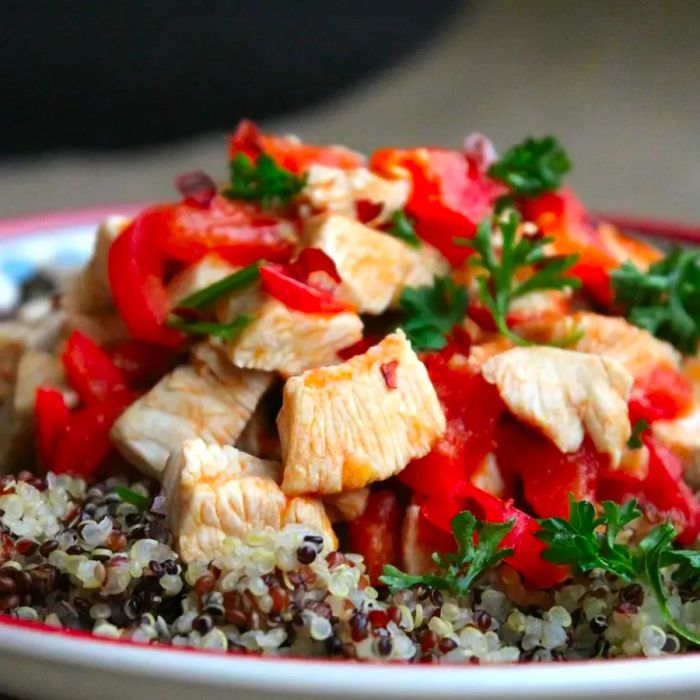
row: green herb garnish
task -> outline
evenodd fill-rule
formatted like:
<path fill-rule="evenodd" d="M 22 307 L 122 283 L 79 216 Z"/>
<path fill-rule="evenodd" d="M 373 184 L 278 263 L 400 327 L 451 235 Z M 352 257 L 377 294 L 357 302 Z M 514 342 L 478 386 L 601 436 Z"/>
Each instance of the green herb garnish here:
<path fill-rule="evenodd" d="M 454 326 L 462 322 L 466 312 L 468 297 L 466 289 L 454 283 L 450 277 L 435 277 L 433 287 L 404 287 L 399 301 L 404 317 L 402 327 L 415 350 L 439 350 L 446 345 L 446 336 Z"/>
<path fill-rule="evenodd" d="M 433 553 L 433 560 L 441 573 L 418 575 L 409 575 L 390 565 L 385 565 L 379 580 L 394 591 L 412 587 L 421 584 L 449 591 L 455 595 L 462 595 L 467 593 L 478 576 L 512 554 L 513 550 L 499 548 L 503 540 L 516 523 L 513 519 L 503 523 L 492 523 L 478 520 L 470 513 L 466 511 L 458 514 L 451 521 L 452 532 L 458 547 L 457 552 L 446 554 Z M 476 535 L 477 543 L 473 543 Z"/>
<path fill-rule="evenodd" d="M 127 487 L 121 486 L 116 486 L 114 491 L 120 498 L 123 502 L 133 505 L 142 511 L 148 509 L 151 503 L 151 499 Z"/>
<path fill-rule="evenodd" d="M 279 166 L 273 158 L 265 154 L 259 155 L 255 162 L 246 154 L 238 153 L 230 163 L 230 186 L 224 191 L 224 195 L 231 199 L 237 199 L 260 202 L 263 207 L 284 206 L 302 190 L 306 181 L 305 177 L 301 177 Z"/>
<path fill-rule="evenodd" d="M 627 443 L 627 447 L 631 449 L 640 449 L 643 445 L 641 437 L 643 432 L 649 428 L 649 423 L 643 418 L 637 421 L 633 427 L 632 433 Z"/>
<path fill-rule="evenodd" d="M 176 316 L 172 316 L 168 321 L 168 325 L 183 332 L 196 335 L 207 335 L 217 337 L 226 340 L 230 340 L 237 336 L 253 319 L 251 315 L 241 314 L 229 323 L 220 323 L 201 321 L 189 322 Z"/>
<path fill-rule="evenodd" d="M 675 619 L 668 605 L 668 590 L 663 574 L 663 568 L 678 565 L 672 576 L 679 583 L 693 583 L 700 580 L 700 552 L 674 549 L 672 544 L 677 532 L 670 523 L 659 524 L 634 548 L 617 542 L 618 535 L 623 528 L 641 515 L 634 498 L 622 506 L 607 500 L 601 504 L 602 514 L 597 516 L 593 504 L 585 500 L 577 502 L 570 496 L 570 515 L 568 520 L 561 518 L 548 518 L 540 522 L 541 530 L 537 535 L 547 546 L 542 557 L 554 563 L 570 566 L 575 575 L 600 568 L 627 581 L 639 580 L 648 584 L 655 594 L 660 611 L 669 627 L 677 634 L 693 644 L 700 645 L 700 635 L 688 629 Z"/>
<path fill-rule="evenodd" d="M 502 238 L 500 260 L 496 254 L 493 245 L 494 232 L 490 220 L 485 218 L 479 225 L 473 239 L 454 238 L 456 244 L 474 248 L 477 254 L 468 259 L 470 264 L 482 268 L 486 272 L 477 278 L 480 301 L 490 310 L 499 331 L 517 345 L 532 345 L 529 341 L 512 332 L 507 324 L 506 318 L 510 304 L 516 299 L 534 291 L 574 289 L 580 286 L 580 280 L 563 274 L 577 261 L 578 255 L 545 256 L 544 247 L 553 240 L 547 237 L 516 237 L 520 217 L 516 212 L 512 211 L 498 223 Z M 517 272 L 525 268 L 533 268 L 533 273 L 521 282 L 516 281 Z"/>
<path fill-rule="evenodd" d="M 178 302 L 175 308 L 201 309 L 211 305 L 222 296 L 231 292 L 240 290 L 252 284 L 259 279 L 260 263 L 254 263 L 237 271 L 210 285 L 189 295 Z"/>
<path fill-rule="evenodd" d="M 404 210 L 398 210 L 393 215 L 391 228 L 387 230 L 389 234 L 403 241 L 412 247 L 417 248 L 421 248 L 421 241 L 416 233 L 413 222 L 406 214 Z"/>
<path fill-rule="evenodd" d="M 543 193 L 560 189 L 563 177 L 572 169 L 569 157 L 555 137 L 549 136 L 540 139 L 530 138 L 510 149 L 489 168 L 487 175 L 508 185 L 514 197 L 535 197 Z"/>
<path fill-rule="evenodd" d="M 623 263 L 621 267 L 610 272 L 616 302 L 625 310 L 626 317 L 634 324 L 649 331 L 658 338 L 668 341 L 685 354 L 695 354 L 700 338 L 700 250 L 684 250 L 678 249 L 669 253 L 666 257 L 650 266 L 648 272 L 643 272 L 629 262 Z"/>

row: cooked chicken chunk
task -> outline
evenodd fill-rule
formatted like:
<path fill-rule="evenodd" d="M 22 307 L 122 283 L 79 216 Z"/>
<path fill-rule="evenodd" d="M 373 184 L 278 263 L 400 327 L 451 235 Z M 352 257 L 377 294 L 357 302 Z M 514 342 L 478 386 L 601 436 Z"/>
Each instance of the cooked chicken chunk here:
<path fill-rule="evenodd" d="M 263 461 L 239 451 L 232 447 L 207 444 L 200 439 L 184 440 L 180 449 L 172 454 L 165 470 L 164 488 L 168 510 L 168 519 L 176 540 L 176 547 L 184 561 L 210 560 L 223 552 L 227 537 L 243 538 L 249 531 L 269 528 L 278 529 L 289 523 L 302 523 L 324 536 L 330 546 L 336 546 L 335 535 L 321 503 L 313 499 L 301 498 L 286 499 L 276 482 L 281 466 L 277 463 Z"/>
<path fill-rule="evenodd" d="M 364 512 L 367 506 L 370 494 L 368 487 L 326 496 L 322 499 L 331 522 L 344 522 L 353 520 L 361 516 Z"/>
<path fill-rule="evenodd" d="M 356 218 L 356 201 L 361 200 L 370 202 L 381 207 L 373 223 L 381 223 L 389 219 L 394 212 L 404 207 L 409 195 L 410 185 L 407 180 L 389 180 L 379 176 L 364 168 L 348 170 L 318 165 L 313 165 L 308 169 L 306 185 L 301 195 L 315 211 L 328 211 Z"/>
<path fill-rule="evenodd" d="M 397 331 L 367 351 L 338 366 L 311 370 L 288 380 L 284 388 L 283 405 L 278 417 L 278 425 L 285 468 L 282 489 L 287 494 L 319 493 L 330 494 L 361 488 L 372 482 L 385 479 L 401 471 L 411 459 L 424 456 L 445 431 L 445 418 L 426 369 L 411 348 L 402 331 Z"/>
<path fill-rule="evenodd" d="M 653 435 L 657 438 L 683 460 L 684 466 L 684 478 L 693 488 L 700 489 L 700 404 L 697 404 L 691 413 L 679 419 L 655 421 L 652 425 Z"/>
<path fill-rule="evenodd" d="M 255 286 L 241 293 L 234 294 L 217 308 L 220 322 L 230 322 L 241 314 L 249 314 L 254 318 L 237 337 L 223 343 L 228 355 L 235 366 L 242 368 L 275 371 L 286 377 L 298 374 L 308 369 L 338 363 L 337 352 L 361 340 L 363 325 L 361 319 L 355 313 L 323 314 L 305 313 L 290 309 L 281 302 L 265 294 L 259 287 Z"/>
<path fill-rule="evenodd" d="M 239 450 L 264 459 L 281 461 L 281 451 L 279 439 L 275 425 L 264 399 L 258 406 L 236 442 L 235 447 Z"/>
<path fill-rule="evenodd" d="M 680 364 L 680 355 L 670 344 L 656 338 L 647 331 L 637 327 L 619 317 L 608 317 L 588 312 L 580 312 L 573 315 L 552 321 L 525 324 L 517 328 L 518 332 L 537 342 L 559 342 L 580 336 L 574 343 L 567 346 L 568 349 L 590 354 L 602 356 L 619 362 L 635 377 L 642 375 L 648 369 L 659 364 L 667 364 L 678 368 Z"/>
<path fill-rule="evenodd" d="M 216 254 L 212 253 L 204 257 L 196 263 L 187 267 L 171 279 L 166 290 L 171 307 L 176 307 L 181 300 L 197 291 L 209 286 L 232 274 L 238 269 Z"/>
<path fill-rule="evenodd" d="M 415 575 L 422 574 L 432 571 L 436 568 L 432 559 L 433 547 L 428 543 L 422 541 L 419 533 L 420 511 L 420 506 L 413 503 L 407 507 L 403 520 L 401 538 L 401 552 L 402 568 L 405 572 Z"/>
<path fill-rule="evenodd" d="M 112 440 L 125 457 L 146 474 L 158 478 L 161 474 L 169 454 L 188 438 L 200 437 L 209 442 L 229 445 L 237 439 L 253 412 L 260 398 L 272 381 L 271 375 L 260 372 L 241 370 L 234 367 L 212 347 L 205 344 L 195 350 L 192 365 L 178 367 L 126 410 L 115 423 L 112 432 Z"/>
<path fill-rule="evenodd" d="M 580 448 L 586 434 L 590 436 L 598 451 L 609 455 L 613 468 L 618 466 L 631 431 L 626 402 L 632 385 L 632 376 L 620 363 L 605 357 L 599 357 L 578 352 L 547 347 L 518 347 L 493 357 L 484 364 L 482 371 L 486 380 L 498 387 L 501 396 L 512 413 L 521 420 L 539 429 L 564 452 L 573 452 Z"/>
<path fill-rule="evenodd" d="M 319 248 L 332 258 L 343 281 L 338 290 L 337 295 L 355 306 L 359 313 L 380 314 L 397 301 L 405 286 L 432 286 L 434 276 L 447 273 L 447 263 L 436 250 L 426 245 L 415 249 L 391 235 L 377 231 L 347 217 L 338 215 L 324 215 L 307 220 L 303 241 L 304 246 Z"/>

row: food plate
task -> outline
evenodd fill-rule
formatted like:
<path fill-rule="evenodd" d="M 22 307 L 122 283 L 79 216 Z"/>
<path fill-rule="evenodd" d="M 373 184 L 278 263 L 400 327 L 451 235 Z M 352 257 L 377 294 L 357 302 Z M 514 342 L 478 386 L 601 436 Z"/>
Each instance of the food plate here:
<path fill-rule="evenodd" d="M 206 694 L 207 698 L 303 698 L 307 697 L 389 698 L 560 699 L 574 700 L 586 698 L 653 700 L 664 698 L 687 700 L 700 698 L 700 658 L 695 655 L 657 659 L 619 660 L 581 663 L 492 666 L 408 666 L 383 663 L 364 665 L 346 661 L 340 662 L 303 659 L 273 659 L 141 646 L 40 627 L 7 619 L 0 621 L 0 691 L 22 698 L 81 698 L 166 697 L 177 700 Z M 44 266 L 70 268 L 80 264 L 88 257 L 95 225 L 108 213 L 132 214 L 141 208 L 133 204 L 49 214 L 0 222 L 0 287 L 9 294 L 33 271 Z M 700 241 L 700 228 L 609 215 L 612 220 L 641 233 L 664 240 Z"/>

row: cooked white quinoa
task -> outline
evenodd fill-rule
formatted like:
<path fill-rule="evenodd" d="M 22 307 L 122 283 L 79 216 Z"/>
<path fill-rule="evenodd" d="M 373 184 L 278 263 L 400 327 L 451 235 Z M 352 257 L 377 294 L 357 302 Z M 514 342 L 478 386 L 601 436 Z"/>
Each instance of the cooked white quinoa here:
<path fill-rule="evenodd" d="M 361 556 L 326 551 L 321 537 L 301 526 L 255 533 L 243 541 L 230 539 L 225 556 L 183 567 L 171 546 L 158 497 L 146 513 L 121 499 L 113 490 L 126 481 L 115 479 L 89 487 L 80 479 L 50 474 L 44 481 L 28 474 L 0 479 L 0 611 L 18 618 L 144 643 L 202 648 L 227 652 L 398 660 L 409 662 L 509 662 L 673 654 L 684 650 L 683 644 L 666 628 L 653 595 L 638 584 L 628 585 L 597 571 L 549 591 L 528 591 L 515 571 L 505 565 L 485 576 L 467 597 L 458 599 L 445 592 L 420 586 L 392 594 L 369 585 Z M 669 580 L 671 611 L 688 628 L 700 632 L 700 601 L 697 596 L 682 596 Z M 130 483 L 129 489 L 149 497 L 149 483 Z"/>

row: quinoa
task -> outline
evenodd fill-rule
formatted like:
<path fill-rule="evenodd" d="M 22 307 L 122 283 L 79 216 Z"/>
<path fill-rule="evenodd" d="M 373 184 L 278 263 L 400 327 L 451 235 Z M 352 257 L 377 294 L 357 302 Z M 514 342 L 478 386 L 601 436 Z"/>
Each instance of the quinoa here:
<path fill-rule="evenodd" d="M 489 663 L 668 655 L 685 652 L 685 644 L 666 627 L 653 594 L 639 584 L 629 584 L 597 570 L 547 591 L 528 590 L 516 571 L 504 564 L 483 576 L 468 596 L 458 597 L 423 585 L 393 593 L 370 584 L 360 555 L 326 550 L 323 539 L 303 526 L 291 525 L 280 531 L 252 532 L 246 540 L 228 539 L 224 553 L 210 562 L 183 564 L 171 546 L 172 536 L 166 527 L 162 499 L 156 497 L 147 511 L 123 501 L 115 489 L 122 485 L 151 500 L 155 494 L 155 484 L 115 478 L 93 485 L 65 475 L 40 478 L 26 473 L 0 478 L 0 612 L 16 618 L 146 644 L 199 648 L 228 653 L 325 657 L 429 663 Z M 700 631 L 700 600 L 697 595 L 675 589 L 669 579 L 670 603 L 675 616 L 691 629 Z"/>

